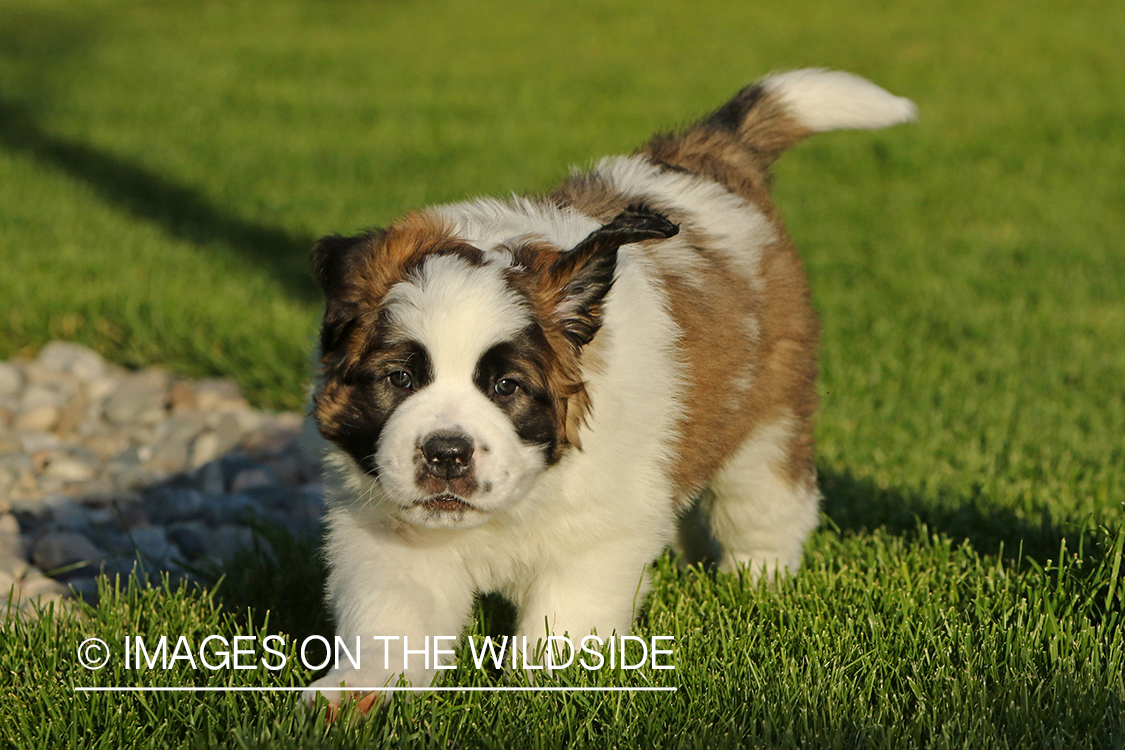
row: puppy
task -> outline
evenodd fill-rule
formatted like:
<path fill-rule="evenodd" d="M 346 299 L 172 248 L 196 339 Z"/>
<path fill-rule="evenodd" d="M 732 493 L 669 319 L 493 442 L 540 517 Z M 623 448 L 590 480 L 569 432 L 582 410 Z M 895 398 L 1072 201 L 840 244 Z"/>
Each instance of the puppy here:
<path fill-rule="evenodd" d="M 360 669 L 346 660 L 307 690 L 337 704 L 352 689 L 393 685 L 401 674 L 415 686 L 429 686 L 444 658 L 422 658 L 426 636 L 457 636 L 467 622 L 477 592 L 500 592 L 518 608 L 517 638 L 626 634 L 646 593 L 648 564 L 676 538 L 678 521 L 700 495 L 724 570 L 747 569 L 752 575 L 798 570 L 804 541 L 818 521 L 818 492 L 813 460 L 817 327 L 800 261 L 769 198 L 769 168 L 782 151 L 813 133 L 844 128 L 879 128 L 913 119 L 915 106 L 862 79 L 839 71 L 801 70 L 768 77 L 742 90 L 718 110 L 677 134 L 657 136 L 635 154 L 601 160 L 590 172 L 576 173 L 544 197 L 475 200 L 411 212 L 388 227 L 352 237 L 326 236 L 313 249 L 314 270 L 327 298 L 320 343 L 323 371 L 313 394 L 313 414 L 325 439 L 329 505 L 326 553 L 331 569 L 326 590 L 345 644 L 363 643 Z"/>

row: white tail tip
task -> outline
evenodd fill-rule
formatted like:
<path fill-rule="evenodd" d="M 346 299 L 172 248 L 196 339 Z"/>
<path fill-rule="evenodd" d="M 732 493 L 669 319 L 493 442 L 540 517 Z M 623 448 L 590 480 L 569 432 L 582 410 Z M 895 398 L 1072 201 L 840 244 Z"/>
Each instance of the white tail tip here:
<path fill-rule="evenodd" d="M 819 69 L 802 69 L 769 76 L 762 81 L 763 87 L 777 98 L 795 119 L 815 133 L 841 129 L 875 129 L 911 121 L 917 119 L 917 106 L 908 99 L 895 96 L 867 80 L 849 73 Z"/>

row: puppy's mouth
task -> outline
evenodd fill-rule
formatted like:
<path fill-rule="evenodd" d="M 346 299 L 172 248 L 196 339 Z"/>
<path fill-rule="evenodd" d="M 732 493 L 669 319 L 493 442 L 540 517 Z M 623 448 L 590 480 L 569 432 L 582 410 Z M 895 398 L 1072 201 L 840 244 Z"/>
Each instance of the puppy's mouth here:
<path fill-rule="evenodd" d="M 447 493 L 443 493 L 418 502 L 417 504 L 432 512 L 450 512 L 464 510 L 468 510 L 472 508 L 470 504 L 457 496 Z"/>

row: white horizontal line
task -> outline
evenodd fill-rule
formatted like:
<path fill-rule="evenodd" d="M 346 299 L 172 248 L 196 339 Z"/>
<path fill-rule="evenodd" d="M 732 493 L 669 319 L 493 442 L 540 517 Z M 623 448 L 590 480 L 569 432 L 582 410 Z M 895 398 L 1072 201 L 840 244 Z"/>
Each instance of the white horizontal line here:
<path fill-rule="evenodd" d="M 505 687 L 349 687 L 328 687 L 316 688 L 317 691 L 396 692 L 672 692 L 677 691 L 678 687 L 658 687 L 654 686 L 640 687 L 523 687 L 519 686 Z M 292 692 L 309 690 L 304 687 L 259 687 L 249 686 L 207 687 L 132 687 L 123 686 L 119 687 L 74 687 L 75 692 Z"/>

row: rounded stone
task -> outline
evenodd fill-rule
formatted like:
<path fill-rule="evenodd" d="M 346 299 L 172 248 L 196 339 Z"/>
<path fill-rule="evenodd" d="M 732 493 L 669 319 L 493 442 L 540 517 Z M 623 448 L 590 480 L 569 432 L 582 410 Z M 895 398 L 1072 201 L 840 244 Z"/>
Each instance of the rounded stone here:
<path fill-rule="evenodd" d="M 213 432 L 205 432 L 195 439 L 192 448 L 190 463 L 193 468 L 197 468 L 218 458 L 222 451 L 222 442 L 220 437 Z"/>
<path fill-rule="evenodd" d="M 30 597 L 51 596 L 60 597 L 68 592 L 67 587 L 53 579 L 36 570 L 29 569 L 26 576 L 20 582 L 21 593 L 23 597 Z"/>
<path fill-rule="evenodd" d="M 261 509 L 252 497 L 246 494 L 240 494 L 210 496 L 205 499 L 203 513 L 206 520 L 214 524 L 221 524 L 233 521 L 245 522 L 262 516 Z"/>
<path fill-rule="evenodd" d="M 15 419 L 13 425 L 15 429 L 42 432 L 46 432 L 52 429 L 58 421 L 61 413 L 58 406 L 47 403 L 42 403 L 20 413 Z"/>
<path fill-rule="evenodd" d="M 213 531 L 210 540 L 211 548 L 209 554 L 217 557 L 224 561 L 231 561 L 240 551 L 254 549 L 256 538 L 252 531 L 248 527 L 232 525 L 223 525 Z M 258 548 L 264 548 L 264 540 L 257 539 Z"/>
<path fill-rule="evenodd" d="M 197 407 L 205 411 L 228 411 L 236 409 L 245 408 L 247 404 L 237 384 L 232 381 L 224 379 L 204 379 L 196 382 L 193 388 Z"/>
<path fill-rule="evenodd" d="M 37 382 L 29 384 L 24 390 L 20 400 L 21 410 L 26 412 L 43 405 L 48 405 L 60 407 L 77 393 L 77 389 L 72 383 L 57 380 L 49 383 Z"/>
<path fill-rule="evenodd" d="M 32 560 L 38 568 L 49 573 L 54 570 L 79 563 L 95 566 L 104 559 L 104 553 L 92 544 L 84 535 L 73 532 L 58 531 L 45 534 L 34 542 L 32 550 Z"/>
<path fill-rule="evenodd" d="M 137 550 L 147 562 L 159 567 L 165 565 L 169 558 L 179 554 L 179 550 L 170 542 L 164 529 L 158 526 L 154 526 L 132 530 L 130 537 Z"/>
<path fill-rule="evenodd" d="M 12 513 L 5 512 L 0 515 L 0 533 L 16 535 L 20 534 L 20 529 L 18 521 Z"/>
<path fill-rule="evenodd" d="M 45 369 L 69 374 L 81 380 L 90 380 L 104 374 L 107 368 L 107 364 L 100 354 L 84 346 L 64 341 L 52 341 L 43 347 L 35 361 L 37 365 Z"/>
<path fill-rule="evenodd" d="M 78 459 L 64 454 L 56 457 L 49 461 L 44 472 L 45 476 L 65 482 L 80 482 L 92 479 L 95 475 L 94 469 Z"/>
<path fill-rule="evenodd" d="M 146 501 L 149 516 L 152 521 L 159 524 L 163 524 L 195 517 L 203 510 L 204 502 L 202 494 L 193 488 L 187 487 L 170 486 L 155 488 L 149 495 Z"/>
<path fill-rule="evenodd" d="M 22 451 L 27 454 L 33 454 L 43 451 L 57 449 L 61 444 L 60 438 L 50 432 L 29 430 L 22 430 L 15 433 L 22 447 Z"/>
<path fill-rule="evenodd" d="M 208 539 L 209 535 L 207 527 L 202 522 L 195 521 L 187 523 L 182 523 L 169 527 L 167 534 L 169 539 L 174 543 L 188 560 L 194 560 L 206 554 L 209 548 Z"/>
<path fill-rule="evenodd" d="M 25 376 L 19 367 L 11 363 L 4 362 L 0 364 L 0 396 L 5 396 L 14 397 L 22 391 L 25 383 Z"/>
<path fill-rule="evenodd" d="M 187 439 L 171 438 L 162 442 L 156 449 L 154 453 L 147 463 L 149 469 L 159 474 L 169 474 L 184 470 L 189 465 L 189 445 Z"/>
<path fill-rule="evenodd" d="M 279 479 L 276 473 L 264 465 L 250 466 L 241 469 L 234 475 L 230 485 L 231 492 L 238 492 L 253 488 L 272 487 L 279 483 Z"/>

